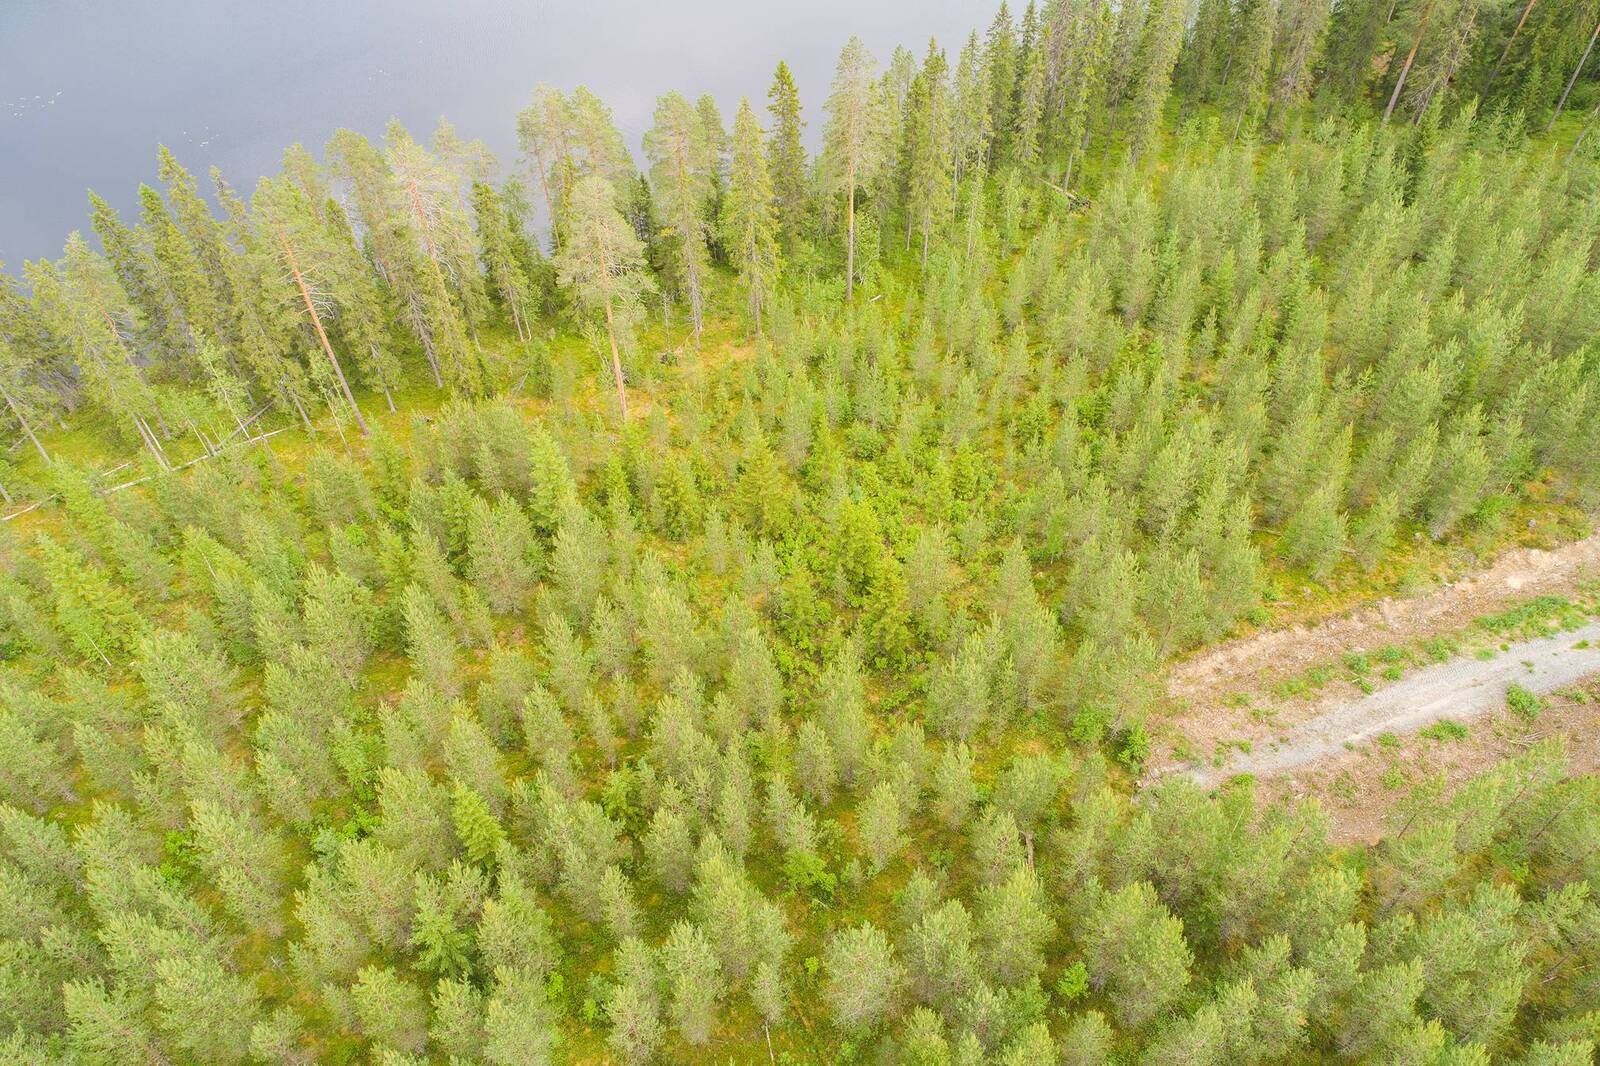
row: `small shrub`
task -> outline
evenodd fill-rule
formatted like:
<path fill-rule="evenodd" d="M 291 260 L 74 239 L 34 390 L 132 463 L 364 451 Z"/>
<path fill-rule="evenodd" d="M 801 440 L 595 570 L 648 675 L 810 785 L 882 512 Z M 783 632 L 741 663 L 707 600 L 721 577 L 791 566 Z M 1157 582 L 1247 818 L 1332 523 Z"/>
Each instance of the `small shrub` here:
<path fill-rule="evenodd" d="M 1088 973 L 1084 962 L 1079 960 L 1066 967 L 1062 972 L 1054 988 L 1055 995 L 1063 1004 L 1072 1002 L 1087 994 L 1089 986 Z"/>
<path fill-rule="evenodd" d="M 1538 717 L 1544 706 L 1544 700 L 1521 684 L 1513 683 L 1508 688 L 1506 694 L 1506 707 L 1524 721 L 1531 722 Z"/>
<path fill-rule="evenodd" d="M 1450 719 L 1443 719 L 1419 731 L 1421 736 L 1441 743 L 1462 741 L 1470 734 L 1467 726 Z"/>
<path fill-rule="evenodd" d="M 1150 755 L 1150 740 L 1142 723 L 1134 723 L 1132 726 L 1122 731 L 1117 739 L 1116 750 L 1116 760 L 1131 773 L 1137 774 L 1141 772 Z"/>
<path fill-rule="evenodd" d="M 1421 646 L 1423 651 L 1430 660 L 1437 663 L 1442 663 L 1449 660 L 1458 650 L 1457 646 L 1454 641 L 1444 637 L 1435 637 L 1423 642 Z"/>

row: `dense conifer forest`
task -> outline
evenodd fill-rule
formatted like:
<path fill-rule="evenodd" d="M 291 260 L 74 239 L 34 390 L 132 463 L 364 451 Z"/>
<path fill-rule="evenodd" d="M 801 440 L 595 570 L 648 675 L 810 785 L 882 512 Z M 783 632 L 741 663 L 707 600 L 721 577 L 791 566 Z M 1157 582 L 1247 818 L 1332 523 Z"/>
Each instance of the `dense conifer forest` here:
<path fill-rule="evenodd" d="M 345 129 L 244 191 L 216 172 L 203 182 L 164 148 L 132 219 L 90 194 L 89 231 L 0 284 L 0 402 L 14 445 L 0 470 L 0 1061 L 33 1064 L 899 1063 L 907 1066 L 1339 1063 L 1588 1066 L 1600 1037 L 1600 779 L 1574 771 L 1558 734 L 1477 776 L 1398 793 L 1380 844 L 1336 847 L 1319 803 L 1268 804 L 1247 777 L 1208 792 L 1182 774 L 1144 780 L 1167 661 L 1270 619 L 1271 605 L 1331 587 L 1376 595 L 1384 566 L 1437 543 L 1502 544 L 1537 516 L 1591 514 L 1600 501 L 1600 17 L 1592 0 L 1053 0 L 958 41 L 877 60 L 853 38 L 810 120 L 785 65 L 726 122 L 714 100 L 666 92 L 641 144 L 627 144 L 593 93 L 539 85 L 517 123 L 523 157 L 501 163 L 444 124 L 424 143 L 396 123 L 377 142 Z"/>

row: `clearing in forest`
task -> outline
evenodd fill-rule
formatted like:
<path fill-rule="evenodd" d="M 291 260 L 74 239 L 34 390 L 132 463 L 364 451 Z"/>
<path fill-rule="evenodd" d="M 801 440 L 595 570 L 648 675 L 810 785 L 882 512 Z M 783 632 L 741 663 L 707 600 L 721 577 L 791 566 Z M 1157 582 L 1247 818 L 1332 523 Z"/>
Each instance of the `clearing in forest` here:
<path fill-rule="evenodd" d="M 1586 620 L 1583 608 L 1565 597 L 1590 589 L 1600 572 L 1600 534 L 1550 550 L 1519 548 L 1477 573 L 1413 598 L 1389 599 L 1313 625 L 1268 631 L 1218 645 L 1172 667 L 1167 694 L 1177 709 L 1157 730 L 1162 743 L 1149 779 L 1186 771 L 1210 786 L 1244 773 L 1264 779 L 1263 795 L 1318 795 L 1333 810 L 1336 835 L 1349 840 L 1375 836 L 1397 783 L 1429 771 L 1455 780 L 1482 768 L 1483 762 L 1549 735 L 1574 738 L 1575 769 L 1600 757 L 1581 737 L 1595 714 L 1583 687 L 1600 673 L 1600 623 Z M 1512 685 L 1544 700 L 1550 711 L 1534 720 L 1502 712 Z M 1488 642 L 1473 655 L 1460 645 L 1474 635 Z"/>

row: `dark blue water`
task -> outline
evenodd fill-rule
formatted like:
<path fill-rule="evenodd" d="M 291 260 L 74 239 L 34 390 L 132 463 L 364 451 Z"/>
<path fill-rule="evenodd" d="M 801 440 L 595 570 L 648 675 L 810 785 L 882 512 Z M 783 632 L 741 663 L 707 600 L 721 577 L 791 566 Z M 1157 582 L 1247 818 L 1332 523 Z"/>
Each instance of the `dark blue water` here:
<path fill-rule="evenodd" d="M 772 69 L 781 57 L 795 70 L 813 137 L 837 53 L 850 33 L 859 34 L 884 64 L 900 42 L 920 56 L 931 34 L 954 53 L 970 29 L 987 27 L 999 0 L 794 0 L 782 4 L 723 0 L 656 0 L 648 3 L 427 0 L 0 0 L 0 256 L 14 273 L 23 259 L 57 255 L 67 231 L 87 227 L 85 188 L 93 188 L 129 214 L 140 180 L 154 181 L 154 148 L 164 142 L 199 176 L 215 163 L 244 191 L 277 166 L 283 147 L 298 141 L 319 150 L 334 129 L 346 125 L 376 135 L 393 115 L 424 140 L 443 115 L 466 137 L 484 139 L 506 167 L 517 165 L 514 118 L 539 80 L 567 89 L 584 83 L 612 104 L 620 127 L 636 151 L 659 92 L 714 93 L 729 124 L 741 94 L 763 109 Z"/>

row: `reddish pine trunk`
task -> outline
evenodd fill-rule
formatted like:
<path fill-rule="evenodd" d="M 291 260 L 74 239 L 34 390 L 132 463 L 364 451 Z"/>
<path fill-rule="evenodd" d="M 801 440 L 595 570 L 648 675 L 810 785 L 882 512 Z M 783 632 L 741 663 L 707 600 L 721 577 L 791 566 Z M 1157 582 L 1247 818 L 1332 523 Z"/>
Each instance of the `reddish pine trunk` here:
<path fill-rule="evenodd" d="M 280 242 L 300 294 L 317 336 L 334 372 L 346 399 L 354 415 L 363 436 L 371 435 L 362 413 L 354 398 L 340 364 L 331 346 L 302 274 L 299 269 L 292 249 L 287 240 L 280 237 Z"/>
<path fill-rule="evenodd" d="M 605 303 L 605 309 L 611 353 L 612 366 L 622 420 L 626 421 L 628 414 L 627 402 L 623 372 L 616 336 L 611 302 L 608 297 Z"/>
<path fill-rule="evenodd" d="M 853 269 L 855 224 L 854 201 L 855 190 L 854 177 L 854 169 L 852 166 L 849 179 L 850 185 L 847 196 L 847 260 L 846 297 L 847 303 L 853 300 Z"/>
<path fill-rule="evenodd" d="M 1537 0 L 1528 0 L 1509 38 L 1501 55 L 1491 70 L 1480 92 L 1480 96 L 1487 94 L 1512 49 L 1513 45 L 1537 2 Z"/>
<path fill-rule="evenodd" d="M 1422 42 L 1435 0 L 1427 0 L 1412 46 L 1407 56 L 1385 110 L 1382 121 L 1387 124 L 1398 102 L 1406 80 Z"/>

